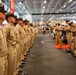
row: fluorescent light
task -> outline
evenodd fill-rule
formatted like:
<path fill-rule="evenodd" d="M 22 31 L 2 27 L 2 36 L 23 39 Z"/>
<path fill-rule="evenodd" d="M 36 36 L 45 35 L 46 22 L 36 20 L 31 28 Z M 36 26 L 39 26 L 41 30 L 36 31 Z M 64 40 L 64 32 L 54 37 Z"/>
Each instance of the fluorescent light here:
<path fill-rule="evenodd" d="M 27 10 L 26 13 L 28 12 Z"/>
<path fill-rule="evenodd" d="M 42 7 L 45 8 L 45 6 Z"/>
<path fill-rule="evenodd" d="M 46 3 L 46 0 L 43 2 Z"/>
<path fill-rule="evenodd" d="M 22 2 L 19 2 L 19 4 L 22 4 Z"/>
<path fill-rule="evenodd" d="M 58 14 L 58 11 L 57 12 Z"/>
<path fill-rule="evenodd" d="M 25 9 L 25 7 L 22 8 Z"/>
<path fill-rule="evenodd" d="M 0 0 L 0 4 L 2 1 Z"/>
<path fill-rule="evenodd" d="M 42 10 L 43 12 L 45 11 L 43 10 Z"/>
<path fill-rule="evenodd" d="M 69 2 L 72 2 L 72 0 L 69 0 Z"/>
<path fill-rule="evenodd" d="M 66 7 L 66 5 L 65 5 L 62 7 Z"/>

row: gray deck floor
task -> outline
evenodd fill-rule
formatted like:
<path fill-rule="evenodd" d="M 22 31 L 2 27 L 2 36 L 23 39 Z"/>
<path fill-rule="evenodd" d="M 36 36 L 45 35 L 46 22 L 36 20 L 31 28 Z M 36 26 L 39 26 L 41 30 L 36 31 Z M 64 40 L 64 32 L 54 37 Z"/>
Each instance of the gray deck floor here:
<path fill-rule="evenodd" d="M 50 36 L 48 35 L 50 34 L 42 35 L 44 34 L 39 34 L 37 39 L 36 39 L 34 44 L 30 50 L 31 51 L 27 58 L 27 59 L 23 68 L 22 71 L 27 73 L 29 75 L 76 75 L 76 58 L 75 58 L 69 53 L 67 53 L 63 50 L 59 50 L 54 48 L 54 44 L 53 40 L 54 41 L 52 37 Z"/>

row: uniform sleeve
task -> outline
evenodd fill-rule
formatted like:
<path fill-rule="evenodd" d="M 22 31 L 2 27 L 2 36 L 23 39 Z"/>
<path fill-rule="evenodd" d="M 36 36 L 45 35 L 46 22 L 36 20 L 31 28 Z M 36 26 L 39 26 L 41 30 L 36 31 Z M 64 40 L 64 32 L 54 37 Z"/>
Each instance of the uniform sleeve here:
<path fill-rule="evenodd" d="M 8 27 L 4 27 L 5 36 L 8 37 L 9 33 L 10 33 L 10 29 Z"/>
<path fill-rule="evenodd" d="M 74 31 L 75 33 L 76 31 L 76 26 L 75 24 Z"/>

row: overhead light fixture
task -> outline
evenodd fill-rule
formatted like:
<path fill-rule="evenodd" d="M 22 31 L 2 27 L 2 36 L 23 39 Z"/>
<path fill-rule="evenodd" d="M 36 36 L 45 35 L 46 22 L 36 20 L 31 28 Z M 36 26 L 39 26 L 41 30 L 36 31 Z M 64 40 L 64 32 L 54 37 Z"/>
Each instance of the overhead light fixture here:
<path fill-rule="evenodd" d="M 22 2 L 19 2 L 19 4 L 22 4 Z"/>
<path fill-rule="evenodd" d="M 0 4 L 2 1 L 0 0 Z"/>
<path fill-rule="evenodd" d="M 25 9 L 25 7 L 22 8 Z"/>
<path fill-rule="evenodd" d="M 44 10 L 42 10 L 42 15 L 44 12 Z"/>
<path fill-rule="evenodd" d="M 69 2 L 72 2 L 72 0 L 69 0 Z"/>
<path fill-rule="evenodd" d="M 43 10 L 42 10 L 43 12 L 45 11 Z"/>
<path fill-rule="evenodd" d="M 66 7 L 66 5 L 65 5 L 62 7 Z"/>
<path fill-rule="evenodd" d="M 28 12 L 27 10 L 26 13 Z"/>
<path fill-rule="evenodd" d="M 45 8 L 45 6 L 42 7 Z"/>
<path fill-rule="evenodd" d="M 58 11 L 57 12 L 58 14 Z"/>
<path fill-rule="evenodd" d="M 45 0 L 44 3 L 48 2 Z"/>
<path fill-rule="evenodd" d="M 28 14 L 30 13 L 28 11 L 24 11 Z"/>
<path fill-rule="evenodd" d="M 73 12 L 75 11 L 70 11 Z"/>

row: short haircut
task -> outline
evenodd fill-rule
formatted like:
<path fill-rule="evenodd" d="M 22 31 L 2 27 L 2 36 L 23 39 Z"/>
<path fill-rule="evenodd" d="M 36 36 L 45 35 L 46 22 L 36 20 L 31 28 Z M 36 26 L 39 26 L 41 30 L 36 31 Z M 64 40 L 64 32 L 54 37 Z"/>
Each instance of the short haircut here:
<path fill-rule="evenodd" d="M 70 20 L 66 20 L 66 22 L 70 22 Z"/>

